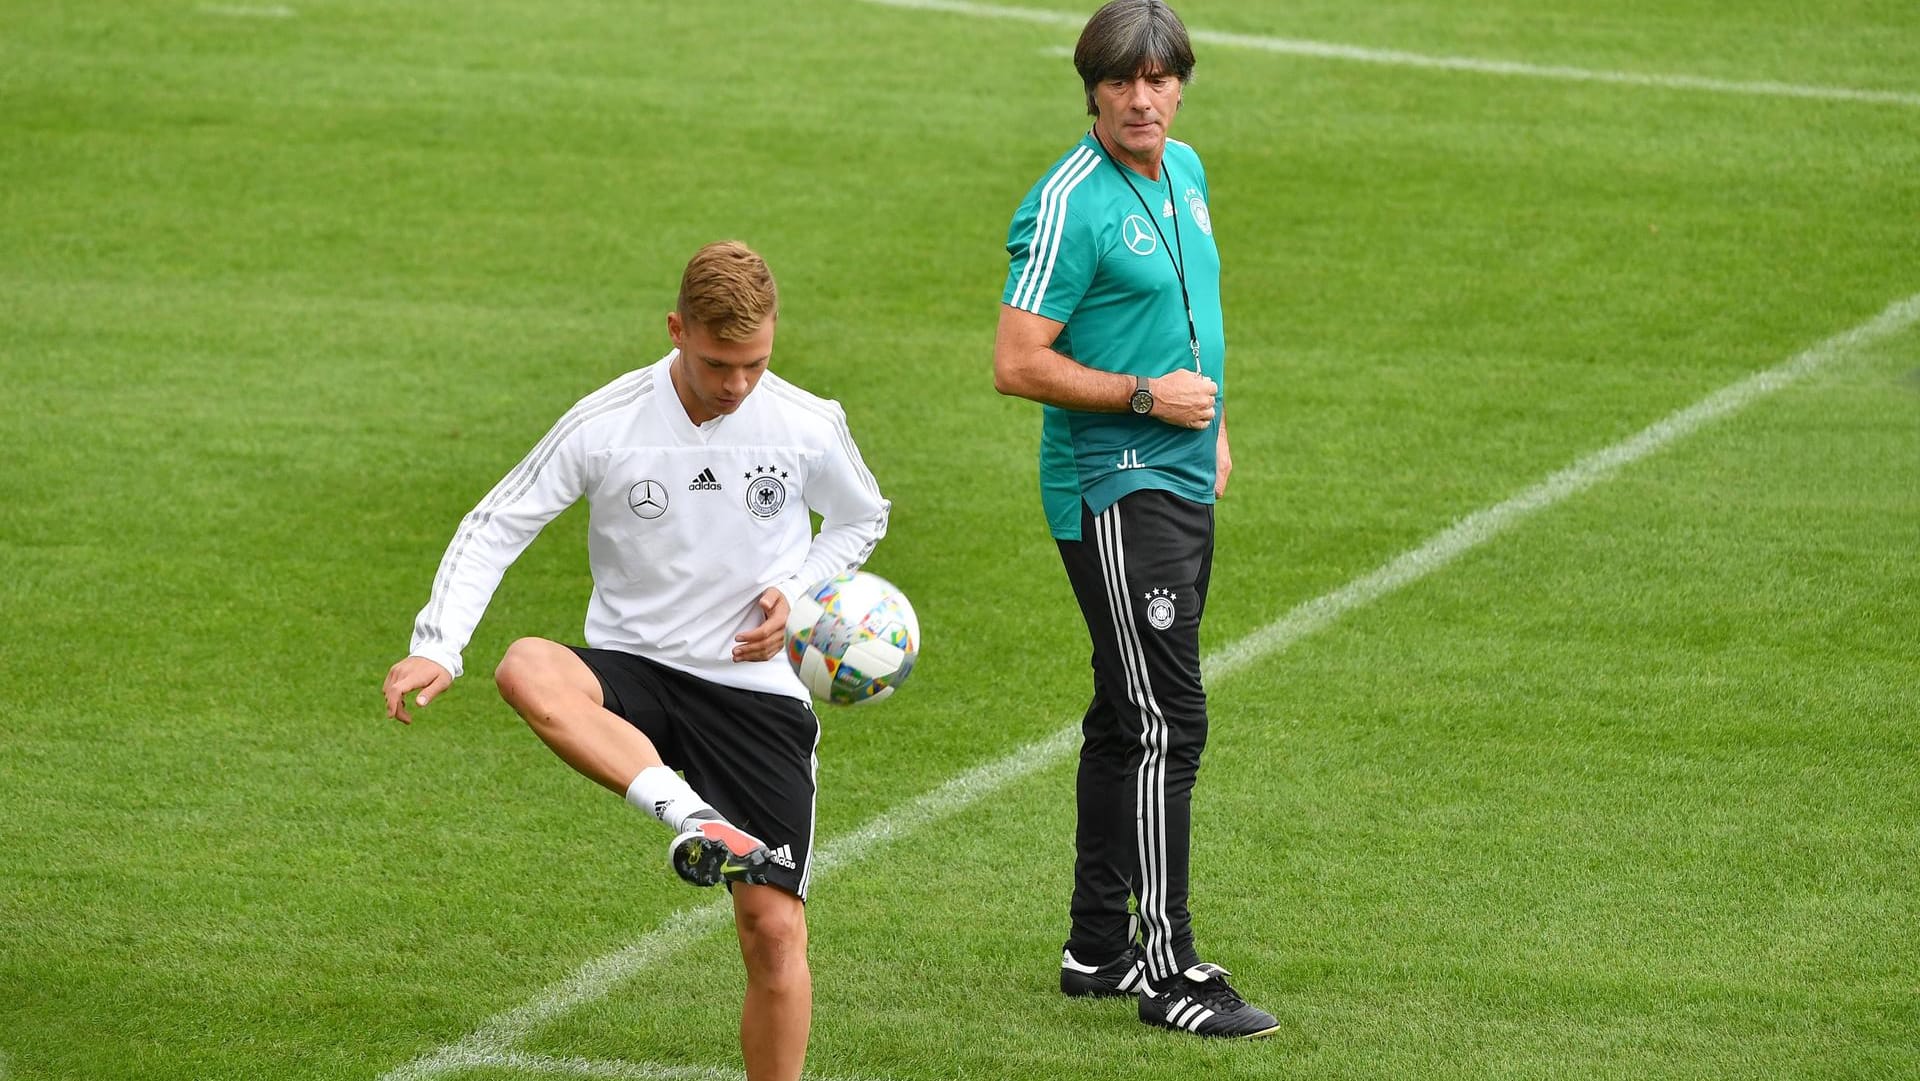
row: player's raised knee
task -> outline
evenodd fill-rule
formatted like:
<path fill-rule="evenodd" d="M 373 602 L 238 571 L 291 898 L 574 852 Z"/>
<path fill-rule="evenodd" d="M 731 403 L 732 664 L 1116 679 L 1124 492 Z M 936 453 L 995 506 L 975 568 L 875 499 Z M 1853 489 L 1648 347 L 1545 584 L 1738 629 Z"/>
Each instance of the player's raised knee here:
<path fill-rule="evenodd" d="M 503 699 L 517 707 L 532 700 L 544 691 L 562 683 L 564 679 L 561 669 L 567 659 L 579 664 L 577 656 L 565 647 L 546 639 L 527 637 L 516 640 L 508 647 L 494 673 L 495 684 Z"/>

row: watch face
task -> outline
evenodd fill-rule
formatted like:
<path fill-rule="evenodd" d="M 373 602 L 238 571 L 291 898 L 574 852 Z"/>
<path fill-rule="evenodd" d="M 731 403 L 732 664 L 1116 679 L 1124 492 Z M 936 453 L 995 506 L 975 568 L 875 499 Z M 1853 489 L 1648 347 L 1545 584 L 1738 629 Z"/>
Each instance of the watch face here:
<path fill-rule="evenodd" d="M 1149 414 L 1153 405 L 1153 397 L 1149 391 L 1143 389 L 1135 392 L 1131 400 L 1132 411 L 1139 414 Z"/>

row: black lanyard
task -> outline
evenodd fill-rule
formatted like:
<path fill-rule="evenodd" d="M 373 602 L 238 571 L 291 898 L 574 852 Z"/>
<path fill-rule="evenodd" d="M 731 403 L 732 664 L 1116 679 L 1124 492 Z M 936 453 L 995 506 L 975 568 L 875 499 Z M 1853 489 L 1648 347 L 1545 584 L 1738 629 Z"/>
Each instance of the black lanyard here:
<path fill-rule="evenodd" d="M 1189 342 L 1196 373 L 1202 370 L 1200 348 L 1184 271 L 1184 251 L 1180 235 L 1178 207 L 1173 209 L 1174 245 L 1169 245 L 1159 223 L 1160 214 L 1149 207 L 1129 175 L 1129 171 L 1108 149 L 1095 131 L 1095 137 L 1108 161 L 1116 168 L 1140 204 L 1175 270 L 1181 293 L 1189 334 Z M 1167 199 L 1171 206 L 1174 187 L 1170 169 L 1162 157 L 1161 168 L 1167 182 Z"/>

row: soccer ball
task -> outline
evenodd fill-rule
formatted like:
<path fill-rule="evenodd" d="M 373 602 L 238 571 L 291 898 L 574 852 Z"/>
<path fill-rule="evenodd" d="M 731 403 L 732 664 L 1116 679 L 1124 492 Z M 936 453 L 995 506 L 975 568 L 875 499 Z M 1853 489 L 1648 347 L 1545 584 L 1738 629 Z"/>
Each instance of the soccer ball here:
<path fill-rule="evenodd" d="M 911 673 L 921 641 L 917 618 L 905 595 L 885 579 L 865 571 L 852 571 L 827 580 L 796 600 L 790 609 L 786 632 L 787 657 L 803 685 L 817 700 L 834 705 L 860 705 L 889 696 Z"/>

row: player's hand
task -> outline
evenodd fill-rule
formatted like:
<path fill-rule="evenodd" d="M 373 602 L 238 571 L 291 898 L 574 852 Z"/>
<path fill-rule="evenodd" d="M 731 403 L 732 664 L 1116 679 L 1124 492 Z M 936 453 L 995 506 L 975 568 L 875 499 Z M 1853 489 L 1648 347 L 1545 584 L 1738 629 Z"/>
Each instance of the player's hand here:
<path fill-rule="evenodd" d="M 764 661 L 777 656 L 783 648 L 789 605 L 784 595 L 776 588 L 769 587 L 761 594 L 756 603 L 766 618 L 764 622 L 736 636 L 736 644 L 732 652 L 732 659 L 736 662 Z"/>
<path fill-rule="evenodd" d="M 385 681 L 383 689 L 389 717 L 409 725 L 412 719 L 404 699 L 409 692 L 419 691 L 414 703 L 418 707 L 424 707 L 450 686 L 453 677 L 449 671 L 436 662 L 417 656 L 410 656 L 392 666 Z"/>
<path fill-rule="evenodd" d="M 1233 464 L 1224 424 L 1220 431 L 1216 446 L 1216 476 L 1215 493 L 1216 499 L 1222 498 L 1226 490 Z"/>
<path fill-rule="evenodd" d="M 1205 429 L 1214 419 L 1217 385 L 1209 377 L 1189 369 L 1178 369 L 1168 374 L 1147 380 L 1147 386 L 1155 400 L 1150 416 L 1172 426 L 1194 430 Z"/>

